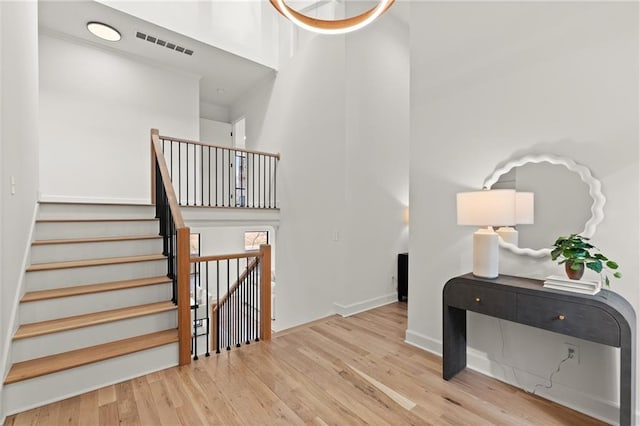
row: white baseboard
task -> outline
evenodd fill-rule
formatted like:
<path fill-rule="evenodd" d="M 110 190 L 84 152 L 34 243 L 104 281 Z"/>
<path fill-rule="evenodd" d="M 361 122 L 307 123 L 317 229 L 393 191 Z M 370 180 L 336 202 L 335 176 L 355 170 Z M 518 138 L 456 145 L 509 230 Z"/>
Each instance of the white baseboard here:
<path fill-rule="evenodd" d="M 129 198 L 107 197 L 74 196 L 47 194 L 41 194 L 39 198 L 39 202 L 79 203 L 111 204 L 135 204 L 150 205 L 150 198 Z"/>
<path fill-rule="evenodd" d="M 366 300 L 347 305 L 343 305 L 337 303 L 333 303 L 335 312 L 343 317 L 347 317 L 365 311 L 395 302 L 397 299 L 397 295 L 395 292 L 389 294 Z"/>
<path fill-rule="evenodd" d="M 619 406 L 617 402 L 606 400 L 554 382 L 553 392 L 538 390 L 537 395 L 554 402 L 601 420 L 610 424 L 618 424 L 619 416 Z M 537 383 L 546 382 L 547 378 L 501 363 L 489 358 L 486 353 L 478 351 L 472 348 L 467 348 L 467 367 L 473 370 L 529 392 L 532 391 L 520 383 L 527 377 L 529 383 Z M 406 343 L 442 357 L 442 341 L 410 330 L 406 330 Z M 636 423 L 640 425 L 640 411 L 636 411 Z"/>
<path fill-rule="evenodd" d="M 427 336 L 410 330 L 406 330 L 405 337 L 405 343 L 409 344 L 441 357 L 442 355 L 442 342 L 431 338 Z"/>

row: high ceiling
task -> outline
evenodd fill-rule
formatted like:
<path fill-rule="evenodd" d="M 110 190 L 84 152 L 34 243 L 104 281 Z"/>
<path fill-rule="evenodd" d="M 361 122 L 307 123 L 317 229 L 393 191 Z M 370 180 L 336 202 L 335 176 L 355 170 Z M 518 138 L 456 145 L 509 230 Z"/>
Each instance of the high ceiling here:
<path fill-rule="evenodd" d="M 273 69 L 134 17 L 93 1 L 69 2 L 46 2 L 39 2 L 39 24 L 43 33 L 59 37 L 70 39 L 151 62 L 164 67 L 201 76 L 200 87 L 200 100 L 227 108 L 258 83 L 273 76 L 275 72 Z M 117 28 L 122 35 L 121 41 L 113 43 L 101 40 L 89 33 L 85 25 L 90 21 L 100 21 Z M 137 36 L 138 32 L 193 51 L 191 56 L 148 41 Z"/>

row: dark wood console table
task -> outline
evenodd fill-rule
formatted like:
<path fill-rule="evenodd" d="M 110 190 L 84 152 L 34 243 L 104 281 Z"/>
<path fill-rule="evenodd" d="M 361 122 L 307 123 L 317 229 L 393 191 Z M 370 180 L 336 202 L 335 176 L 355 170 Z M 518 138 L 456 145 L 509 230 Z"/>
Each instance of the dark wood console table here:
<path fill-rule="evenodd" d="M 467 274 L 450 279 L 443 288 L 443 379 L 449 380 L 466 367 L 467 358 L 466 347 L 466 312 L 471 311 L 514 322 L 536 327 L 598 343 L 620 348 L 620 425 L 635 425 L 636 333 L 636 317 L 632 306 L 618 294 L 604 289 L 594 296 L 547 289 L 543 287 L 543 281 L 503 275 L 495 279 L 484 279 Z"/>

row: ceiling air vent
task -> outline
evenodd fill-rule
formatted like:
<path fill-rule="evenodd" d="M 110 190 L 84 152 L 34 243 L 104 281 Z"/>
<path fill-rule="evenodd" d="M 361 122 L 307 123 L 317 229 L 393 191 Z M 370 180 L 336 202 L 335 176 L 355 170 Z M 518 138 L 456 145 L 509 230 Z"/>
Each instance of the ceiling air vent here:
<path fill-rule="evenodd" d="M 154 36 L 148 35 L 138 31 L 136 33 L 136 37 L 142 40 L 145 40 L 156 45 L 167 48 L 171 50 L 191 56 L 194 54 L 194 51 L 167 41 L 166 41 Z"/>

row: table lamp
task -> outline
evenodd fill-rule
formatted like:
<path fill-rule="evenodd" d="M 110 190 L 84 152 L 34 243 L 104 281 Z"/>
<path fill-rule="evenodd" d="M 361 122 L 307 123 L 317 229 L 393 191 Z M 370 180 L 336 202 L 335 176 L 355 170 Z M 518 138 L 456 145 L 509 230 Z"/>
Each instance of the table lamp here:
<path fill-rule="evenodd" d="M 528 224 L 534 224 L 534 192 L 516 192 L 515 197 L 515 225 Z M 511 243 L 518 247 L 518 231 L 510 226 L 502 226 L 496 231 L 500 238 L 506 243 Z"/>
<path fill-rule="evenodd" d="M 498 274 L 498 234 L 493 230 L 492 226 L 511 226 L 515 224 L 515 190 L 506 189 L 488 190 L 460 193 L 457 194 L 457 225 L 473 225 L 481 227 L 473 234 L 473 275 L 484 278 L 496 278 Z"/>

